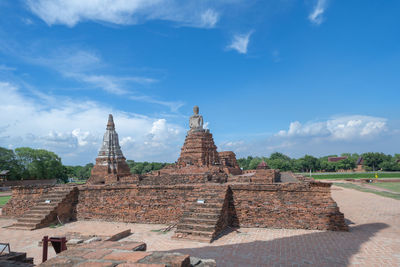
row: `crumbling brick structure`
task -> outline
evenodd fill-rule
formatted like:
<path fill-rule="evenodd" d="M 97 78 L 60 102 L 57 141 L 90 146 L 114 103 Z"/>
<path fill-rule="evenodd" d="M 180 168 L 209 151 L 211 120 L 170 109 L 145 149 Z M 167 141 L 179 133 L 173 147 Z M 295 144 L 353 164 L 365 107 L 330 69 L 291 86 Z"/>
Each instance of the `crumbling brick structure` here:
<path fill-rule="evenodd" d="M 220 165 L 220 159 L 212 135 L 209 131 L 189 131 L 186 137 L 185 142 L 181 150 L 181 154 L 178 160 L 178 166 L 185 166 L 190 165 L 205 166 Z"/>
<path fill-rule="evenodd" d="M 106 131 L 103 138 L 103 143 L 101 148 L 96 159 L 96 163 L 91 172 L 91 175 L 87 183 L 94 184 L 109 184 L 114 183 L 119 181 L 121 177 L 129 176 L 131 175 L 129 166 L 127 165 L 126 160 L 122 153 L 121 149 L 119 145 L 118 135 L 115 130 L 115 126 L 112 115 L 110 113 L 108 120 Z"/>
<path fill-rule="evenodd" d="M 214 142 L 212 135 L 209 130 L 203 128 L 203 117 L 197 113 L 200 111 L 196 105 L 194 108 L 194 115 L 191 116 L 189 120 L 190 129 L 187 133 L 184 144 L 181 149 L 181 154 L 176 163 L 165 168 L 158 173 L 163 174 L 184 174 L 188 175 L 193 174 L 206 174 L 219 177 L 226 177 L 230 174 L 234 175 L 238 175 L 242 173 L 241 169 L 237 163 L 235 154 L 231 151 L 217 152 L 217 148 Z M 217 179 L 211 179 L 208 181 L 225 180 L 219 178 Z"/>
<path fill-rule="evenodd" d="M 143 223 L 160 223 L 177 224 L 176 238 L 189 238 L 207 241 L 215 239 L 227 227 L 255 227 L 294 228 L 328 230 L 348 230 L 342 214 L 330 194 L 331 184 L 318 182 L 311 179 L 289 173 L 282 173 L 278 170 L 269 169 L 265 163 L 254 171 L 242 174 L 233 152 L 217 152 L 211 133 L 203 128 L 203 120 L 195 106 L 195 113 L 190 120 L 190 128 L 177 163 L 147 175 L 129 175 L 125 160 L 119 147 L 118 140 L 111 117 L 108 124 L 102 148 L 88 184 L 78 187 L 74 211 L 74 215 L 79 220 L 104 220 Z M 23 188 L 13 191 L 13 198 L 3 207 L 3 213 L 9 216 L 19 216 L 24 209 L 49 189 L 43 188 L 28 189 Z"/>

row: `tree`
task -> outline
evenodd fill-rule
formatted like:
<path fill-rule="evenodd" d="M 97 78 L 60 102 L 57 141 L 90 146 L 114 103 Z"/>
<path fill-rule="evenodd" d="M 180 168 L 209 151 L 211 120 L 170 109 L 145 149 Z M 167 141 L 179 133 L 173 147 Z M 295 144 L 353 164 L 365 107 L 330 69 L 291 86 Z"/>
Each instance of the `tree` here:
<path fill-rule="evenodd" d="M 327 160 L 321 160 L 320 158 L 320 169 L 328 172 L 334 172 L 338 169 L 337 166 L 336 162 L 330 162 Z"/>
<path fill-rule="evenodd" d="M 271 154 L 269 160 L 268 158 L 267 162 L 270 168 L 275 169 L 279 169 L 282 171 L 289 171 L 293 169 L 293 162 L 291 158 L 283 154 L 278 152 L 275 152 Z"/>
<path fill-rule="evenodd" d="M 94 166 L 93 163 L 89 163 L 84 166 L 66 166 L 66 169 L 68 178 L 76 178 L 82 180 L 86 180 L 90 177 L 91 171 L 91 170 L 93 167 Z"/>
<path fill-rule="evenodd" d="M 389 161 L 391 160 L 391 156 L 390 155 L 386 155 L 383 153 L 372 152 L 368 152 L 363 154 L 362 155 L 364 162 L 364 164 L 363 165 L 367 167 L 368 171 L 369 170 L 375 171 L 379 169 L 379 165 L 385 161 Z"/>
<path fill-rule="evenodd" d="M 22 177 L 25 179 L 58 179 L 63 181 L 67 181 L 67 169 L 62 165 L 60 157 L 54 153 L 43 149 L 34 149 L 25 147 L 15 149 L 16 156 L 22 167 Z"/>
<path fill-rule="evenodd" d="M 282 153 L 278 152 L 275 152 L 271 154 L 269 159 L 272 160 L 276 160 L 278 159 L 284 161 L 290 161 L 291 159 L 291 158 L 287 156 Z"/>
<path fill-rule="evenodd" d="M 252 156 L 248 156 L 247 158 L 241 158 L 237 160 L 239 167 L 243 169 L 244 170 L 249 170 L 249 166 L 250 162 L 253 158 Z"/>
<path fill-rule="evenodd" d="M 252 158 L 248 166 L 248 167 L 250 170 L 255 169 L 256 169 L 256 168 L 262 161 L 262 159 L 258 157 L 254 158 Z"/>
<path fill-rule="evenodd" d="M 168 163 L 164 163 L 154 162 L 148 163 L 150 162 L 136 162 L 132 160 L 128 160 L 126 161 L 130 169 L 131 173 L 136 174 L 142 174 L 150 172 L 155 170 L 159 170 L 163 168 L 168 165 L 170 164 Z"/>
<path fill-rule="evenodd" d="M 341 170 L 339 169 L 347 170 L 351 170 L 355 168 L 356 166 L 356 162 L 349 158 L 341 160 L 336 163 L 337 169 L 335 170 Z"/>
<path fill-rule="evenodd" d="M 302 170 L 307 172 L 311 170 L 317 170 L 320 168 L 319 165 L 319 161 L 317 158 L 310 155 L 305 155 L 304 157 L 299 159 L 300 161 L 300 165 Z"/>
<path fill-rule="evenodd" d="M 0 148 L 0 171 L 5 170 L 9 170 L 9 179 L 12 180 L 16 180 L 20 179 L 21 175 L 22 166 L 19 163 L 13 150 L 8 149 L 1 147 Z"/>
<path fill-rule="evenodd" d="M 400 171 L 400 165 L 397 161 L 396 158 L 392 158 L 390 161 L 385 161 L 379 164 L 379 167 L 384 171 Z"/>

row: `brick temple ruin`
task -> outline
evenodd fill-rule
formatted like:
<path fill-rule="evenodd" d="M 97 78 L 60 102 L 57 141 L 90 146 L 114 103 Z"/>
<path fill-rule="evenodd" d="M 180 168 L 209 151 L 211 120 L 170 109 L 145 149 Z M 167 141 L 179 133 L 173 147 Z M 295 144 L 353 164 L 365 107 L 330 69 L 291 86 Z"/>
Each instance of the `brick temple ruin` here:
<path fill-rule="evenodd" d="M 86 185 L 72 186 L 37 186 L 13 188 L 13 197 L 3 208 L 3 215 L 15 217 L 19 220 L 11 227 L 18 229 L 34 229 L 47 226 L 58 218 L 63 221 L 76 220 L 95 220 L 118 221 L 136 223 L 155 223 L 176 225 L 175 238 L 185 238 L 210 242 L 230 227 L 296 228 L 326 230 L 348 230 L 345 220 L 336 203 L 331 197 L 331 184 L 319 182 L 291 173 L 282 173 L 278 170 L 269 169 L 264 162 L 254 171 L 243 173 L 237 164 L 235 154 L 230 151 L 218 152 L 210 131 L 203 128 L 203 117 L 199 114 L 199 110 L 196 106 L 189 122 L 190 127 L 177 162 L 158 171 L 143 175 L 131 175 L 120 147 L 112 116 L 109 117 L 102 145 L 90 178 Z"/>

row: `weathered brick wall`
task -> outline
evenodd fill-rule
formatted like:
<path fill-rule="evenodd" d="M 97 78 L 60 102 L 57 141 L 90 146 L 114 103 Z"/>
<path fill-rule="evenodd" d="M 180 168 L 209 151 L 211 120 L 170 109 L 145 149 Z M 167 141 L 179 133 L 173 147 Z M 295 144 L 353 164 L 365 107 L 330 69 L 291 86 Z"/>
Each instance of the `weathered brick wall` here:
<path fill-rule="evenodd" d="M 273 184 L 253 185 L 249 184 L 239 185 L 230 185 L 233 193 L 233 206 L 230 211 L 235 214 L 236 219 L 233 225 L 239 225 L 243 227 L 293 228 L 329 230 L 347 230 L 347 226 L 344 221 L 344 216 L 339 210 L 335 201 L 331 198 L 330 189 L 331 184 L 316 182 L 309 183 L 291 183 Z"/>
<path fill-rule="evenodd" d="M 207 183 L 211 182 L 218 183 L 225 183 L 227 180 L 227 175 L 224 173 L 203 173 L 195 174 L 171 174 L 149 175 L 141 176 L 138 185 L 167 185 L 188 184 Z"/>
<path fill-rule="evenodd" d="M 119 178 L 127 176 L 131 176 L 130 169 L 125 160 L 125 158 L 117 158 L 112 160 L 104 158 L 96 158 L 96 162 L 95 166 L 91 169 L 91 175 L 87 182 L 89 184 L 109 184 L 113 183 L 118 182 Z"/>
<path fill-rule="evenodd" d="M 23 186 L 19 187 L 12 187 L 12 198 L 6 204 L 2 209 L 2 215 L 10 217 L 17 217 L 21 215 L 27 211 L 32 207 L 41 196 L 44 192 L 45 193 L 50 190 L 54 186 Z"/>
<path fill-rule="evenodd" d="M 303 183 L 250 184 L 230 184 L 228 188 L 226 184 L 213 184 L 217 187 L 224 187 L 228 190 L 225 201 L 229 201 L 229 216 L 226 210 L 226 202 L 224 205 L 221 220 L 218 224 L 219 229 L 228 224 L 245 227 L 289 228 L 341 230 L 347 230 L 343 215 L 332 198 L 330 192 L 330 184 L 317 182 L 305 182 Z M 127 184 L 125 185 L 88 185 L 79 187 L 76 209 L 77 219 L 88 219 L 144 223 L 173 223 L 178 222 L 182 215 L 186 205 L 195 201 L 196 195 L 192 192 L 196 188 L 203 188 L 205 184 L 181 185 L 140 185 Z M 3 208 L 3 214 L 7 216 L 20 216 L 32 206 L 39 197 L 51 187 L 18 187 L 13 189 L 13 196 Z M 65 205 L 68 212 L 72 212 L 69 205 Z"/>
<path fill-rule="evenodd" d="M 274 183 L 279 180 L 280 176 L 280 171 L 275 169 L 257 169 L 254 175 L 250 177 L 250 181 L 251 183 L 262 184 L 269 184 Z"/>
<path fill-rule="evenodd" d="M 141 223 L 168 223 L 177 222 L 182 215 L 187 200 L 191 198 L 193 186 L 184 185 L 176 186 L 146 186 L 124 185 L 118 186 L 86 186 L 80 187 L 77 209 L 77 219 L 94 219 L 112 221 L 134 222 Z"/>

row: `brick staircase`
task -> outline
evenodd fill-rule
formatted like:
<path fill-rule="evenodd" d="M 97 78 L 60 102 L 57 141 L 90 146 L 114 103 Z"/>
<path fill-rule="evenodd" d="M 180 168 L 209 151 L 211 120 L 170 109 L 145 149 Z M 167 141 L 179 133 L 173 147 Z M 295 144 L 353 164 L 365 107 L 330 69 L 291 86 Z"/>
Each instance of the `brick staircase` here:
<path fill-rule="evenodd" d="M 32 230 L 49 226 L 50 224 L 58 221 L 57 215 L 62 221 L 69 220 L 73 212 L 73 206 L 75 199 L 74 195 L 75 195 L 78 187 L 55 187 L 50 190 L 42 195 L 38 200 L 34 206 L 20 217 L 15 224 L 13 224 L 7 228 L 26 230 Z"/>
<path fill-rule="evenodd" d="M 177 229 L 173 238 L 181 238 L 204 242 L 212 242 L 229 224 L 228 208 L 229 202 L 227 198 L 227 186 L 219 185 L 209 186 L 205 185 L 200 188 L 194 190 L 192 201 L 187 206 L 183 213 L 181 220 L 177 225 Z"/>

